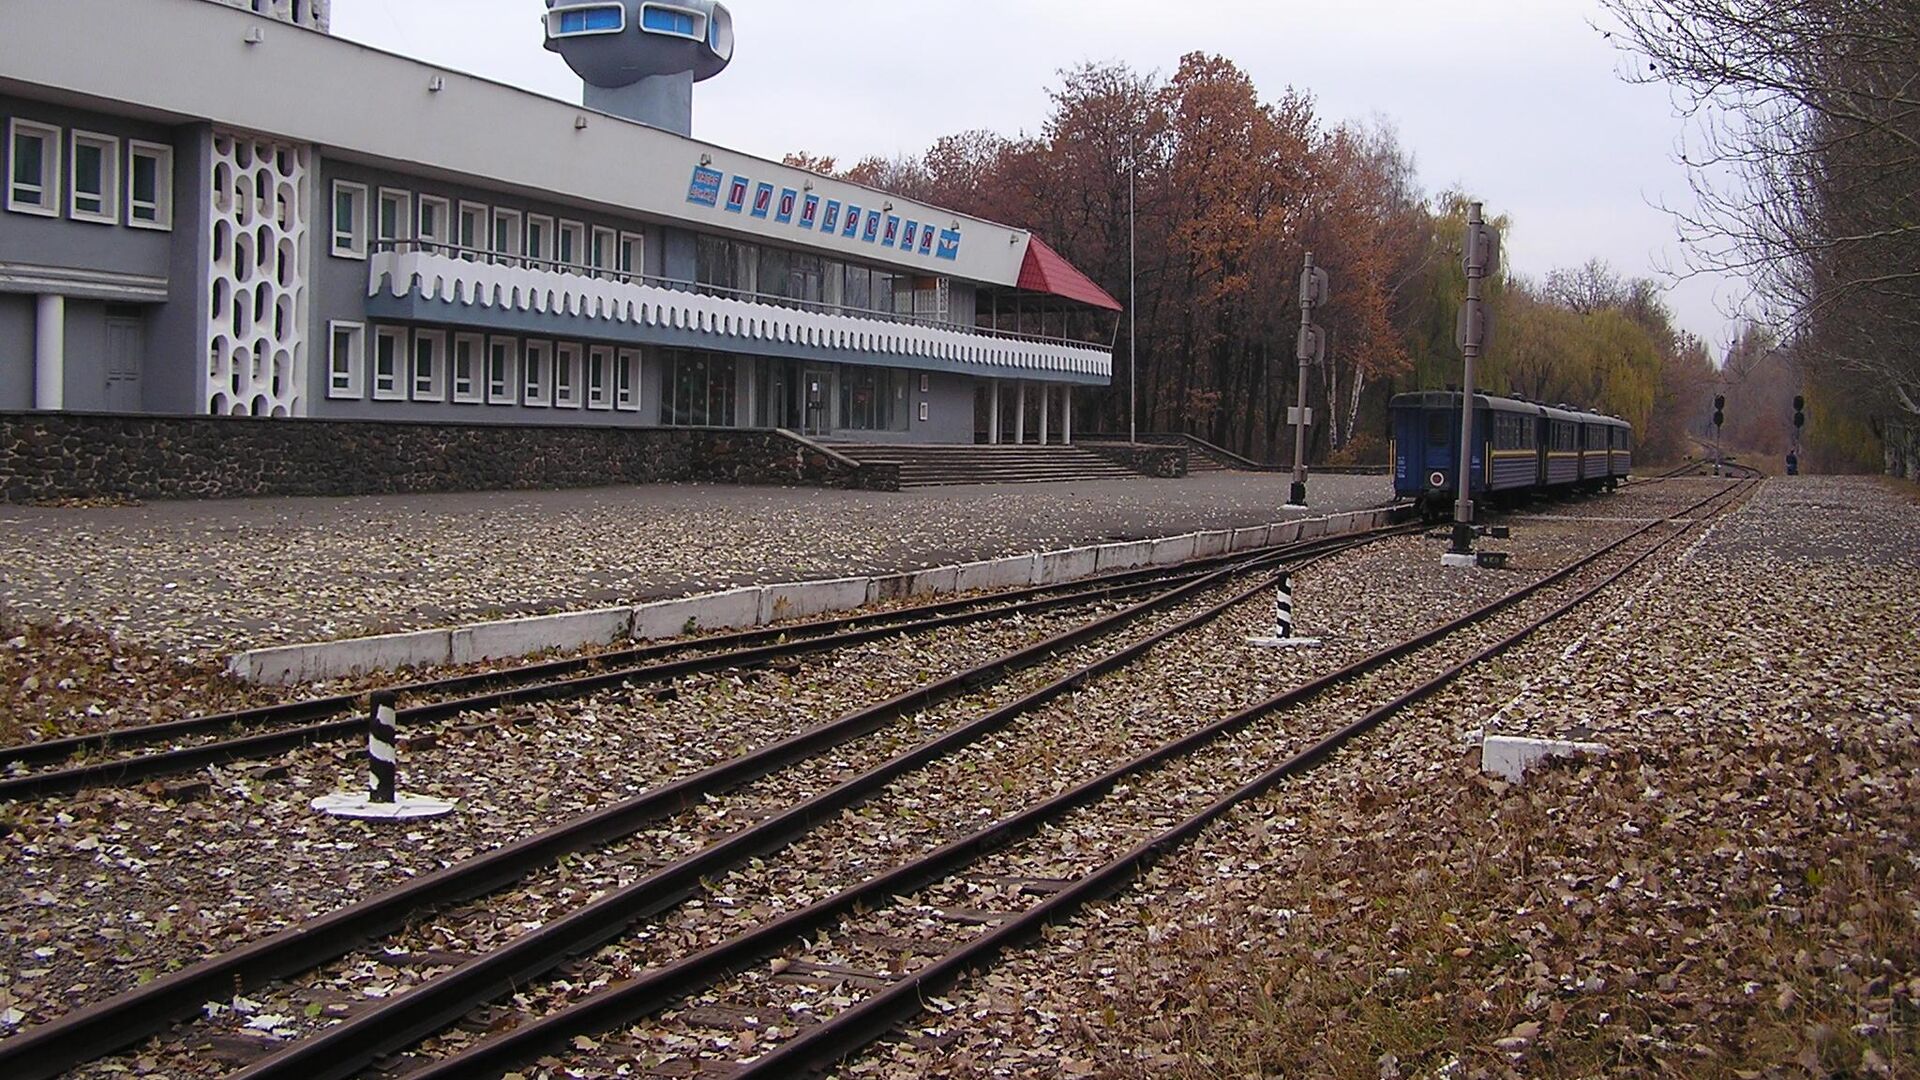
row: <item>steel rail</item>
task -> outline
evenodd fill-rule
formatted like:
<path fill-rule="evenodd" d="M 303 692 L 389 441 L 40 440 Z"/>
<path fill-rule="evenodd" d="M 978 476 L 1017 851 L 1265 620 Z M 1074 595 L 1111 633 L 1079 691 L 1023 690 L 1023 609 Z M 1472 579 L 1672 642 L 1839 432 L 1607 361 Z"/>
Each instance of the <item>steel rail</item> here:
<path fill-rule="evenodd" d="M 1282 781 L 1307 772 L 1393 714 L 1425 698 L 1478 665 L 1502 653 L 1581 605 L 1690 531 L 1692 525 L 1684 525 L 1601 580 L 1577 593 L 1547 613 L 1325 736 L 1210 804 L 1207 808 L 1155 836 L 1016 916 L 838 1015 L 794 1037 L 732 1073 L 738 1079 L 817 1075 L 881 1038 L 924 1009 L 924 998 L 951 986 L 971 970 L 990 962 L 1003 949 L 1038 936 L 1044 927 L 1074 914 L 1086 905 L 1117 893 L 1153 864 L 1235 808 L 1270 791 Z M 1694 504 L 1686 513 L 1729 492 L 1722 492 Z M 1596 554 L 1575 565 L 1590 565 Z M 1627 537 L 1641 535 L 1650 525 Z"/>
<path fill-rule="evenodd" d="M 330 1080 L 350 1076 L 385 1053 L 408 1046 L 450 1024 L 476 1006 L 505 995 L 578 954 L 624 933 L 635 921 L 664 911 L 699 891 L 703 881 L 785 847 L 845 809 L 861 803 L 902 776 L 971 745 L 1011 724 L 1015 719 L 1136 660 L 1157 645 L 1211 621 L 1270 587 L 1275 577 L 1269 575 L 1190 616 L 1112 650 L 1045 685 L 897 755 L 884 762 L 527 933 L 362 1014 L 300 1042 L 235 1074 L 235 1080 Z M 1360 538 L 1288 564 L 1293 569 L 1369 541 Z M 1212 577 L 1221 582 L 1234 571 L 1222 570 Z"/>
<path fill-rule="evenodd" d="M 149 983 L 23 1031 L 0 1043 L 0 1075 L 38 1080 L 129 1045 L 178 1018 L 196 1013 L 205 1002 L 334 959 L 361 943 L 403 924 L 416 911 L 481 896 L 575 851 L 612 841 L 699 802 L 877 729 L 901 715 L 992 684 L 1061 650 L 1105 635 L 1154 610 L 1178 602 L 1236 568 L 1228 567 L 954 674 L 487 852 L 155 979 Z M 1403 525 L 1348 536 L 1323 538 L 1241 556 L 1248 568 L 1341 544 L 1401 534 Z"/>
<path fill-rule="evenodd" d="M 1003 597 L 985 597 L 924 606 L 939 611 L 907 622 L 875 621 L 877 615 L 847 619 L 854 627 L 825 635 L 781 640 L 795 628 L 736 635 L 771 642 L 628 667 L 607 667 L 550 681 L 522 683 L 472 695 L 424 703 L 400 710 L 396 719 L 403 724 L 427 723 L 462 713 L 527 702 L 566 698 L 614 684 L 664 681 L 695 673 L 765 665 L 778 659 L 858 645 L 906 633 L 918 633 L 993 619 L 1016 613 L 1034 613 L 1095 602 L 1187 580 L 1208 572 L 1203 568 L 1166 567 L 1157 572 L 1127 571 L 1138 580 L 1064 592 L 1060 585 L 1021 590 L 1013 604 L 993 603 Z M 228 761 L 269 756 L 315 743 L 346 740 L 364 734 L 366 722 L 361 716 L 345 717 L 134 756 L 116 758 L 0 779 L 0 801 L 48 797 L 86 789 L 182 774 Z M 555 666 L 588 667 L 580 658 L 524 667 L 515 671 L 542 675 Z M 266 708 L 296 710 L 357 700 L 353 695 Z M 498 679 L 480 674 L 413 686 L 446 690 L 449 684 Z M 228 726 L 244 713 L 172 723 L 204 727 L 209 719 Z M 659 648 L 663 653 L 698 648 L 708 641 Z M 341 710 L 327 707 L 321 714 L 336 714 Z M 1034 592 L 1057 593 L 1020 599 Z"/>
<path fill-rule="evenodd" d="M 1121 571 L 1073 582 L 1026 587 L 988 595 L 944 601 L 773 628 L 738 631 L 700 639 L 649 644 L 585 656 L 561 658 L 495 670 L 392 685 L 380 688 L 400 695 L 459 694 L 495 683 L 529 681 L 698 650 L 798 641 L 793 635 L 840 631 L 892 622 L 900 632 L 912 632 L 920 620 L 990 604 L 1023 603 L 1068 591 L 1087 597 L 1138 590 L 1185 573 L 1197 573 L 1234 556 L 1222 555 L 1168 566 Z M 251 708 L 0 747 L 0 765 L 44 766 L 82 755 L 231 730 L 337 715 L 363 705 L 366 690 L 273 704 Z"/>
<path fill-rule="evenodd" d="M 498 1074 L 570 1043 L 577 1036 L 605 1030 L 668 1007 L 715 979 L 745 968 L 852 911 L 885 905 L 1033 832 L 1070 811 L 1097 801 L 1122 781 L 1235 732 L 1274 711 L 1304 702 L 1331 688 L 1419 650 L 1565 579 L 1658 525 L 1653 521 L 1546 577 L 1449 622 L 1391 646 L 1172 741 L 1028 809 L 947 844 L 926 855 L 807 907 L 596 993 L 568 1007 L 476 1044 L 463 1052 L 409 1072 L 409 1077 L 424 1080 Z M 917 1012 L 922 982 L 917 977 L 910 988 L 897 988 Z M 1675 517 L 1728 493 L 1724 491 L 1703 499 Z"/>

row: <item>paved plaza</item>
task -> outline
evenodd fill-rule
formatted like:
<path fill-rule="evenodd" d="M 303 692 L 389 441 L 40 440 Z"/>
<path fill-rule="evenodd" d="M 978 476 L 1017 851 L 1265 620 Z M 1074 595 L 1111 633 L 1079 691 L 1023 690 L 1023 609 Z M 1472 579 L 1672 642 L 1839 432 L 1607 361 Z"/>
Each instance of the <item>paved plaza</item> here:
<path fill-rule="evenodd" d="M 1207 473 L 1178 480 L 1130 479 L 1086 483 L 947 487 L 887 493 L 790 488 L 672 485 L 557 491 L 186 502 L 103 508 L 0 507 L 0 604 L 29 620 L 72 618 L 182 658 L 204 659 L 241 649 L 648 600 L 749 583 L 880 573 L 1087 543 L 1254 525 L 1301 515 L 1284 509 L 1289 474 Z M 1327 475 L 1311 479 L 1310 515 L 1381 505 L 1392 497 L 1387 477 Z"/>

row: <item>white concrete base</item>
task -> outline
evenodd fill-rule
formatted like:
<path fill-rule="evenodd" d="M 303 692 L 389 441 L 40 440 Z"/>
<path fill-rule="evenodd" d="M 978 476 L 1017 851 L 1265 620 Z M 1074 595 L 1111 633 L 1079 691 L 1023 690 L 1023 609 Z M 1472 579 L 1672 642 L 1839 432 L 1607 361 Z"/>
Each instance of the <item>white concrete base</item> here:
<path fill-rule="evenodd" d="M 1155 539 L 1084 546 L 972 563 L 859 578 L 757 585 L 621 608 L 566 613 L 389 635 L 266 648 L 239 653 L 229 658 L 228 671 L 249 682 L 286 685 L 414 666 L 454 664 L 613 641 L 667 638 L 693 631 L 749 628 L 793 618 L 854 610 L 879 600 L 942 595 L 971 590 L 1059 584 L 1103 573 L 1161 565 L 1344 533 L 1391 523 L 1395 509 L 1379 508 L 1233 530 L 1205 531 Z"/>
<path fill-rule="evenodd" d="M 1579 756 L 1600 756 L 1609 753 L 1609 747 L 1600 743 L 1504 736 L 1486 736 L 1482 742 L 1482 771 L 1497 775 L 1510 782 L 1519 782 L 1530 768 L 1546 759 Z"/>
<path fill-rule="evenodd" d="M 1247 639 L 1249 643 L 1257 647 L 1272 648 L 1316 648 L 1322 646 L 1322 640 L 1318 638 L 1296 636 L 1285 638 L 1265 637 L 1251 638 Z"/>
<path fill-rule="evenodd" d="M 1289 502 L 1283 504 L 1283 509 L 1292 510 L 1308 510 L 1307 504 L 1301 503 L 1295 503 Z"/>
<path fill-rule="evenodd" d="M 1442 566 L 1454 568 L 1474 568 L 1478 566 L 1477 556 L 1473 554 L 1463 554 L 1448 552 L 1442 555 Z"/>
<path fill-rule="evenodd" d="M 311 800 L 312 809 L 334 816 L 361 819 L 412 819 L 442 816 L 454 811 L 455 801 L 423 796 L 399 794 L 392 803 L 377 803 L 372 801 L 370 794 L 362 792 L 337 792 Z"/>

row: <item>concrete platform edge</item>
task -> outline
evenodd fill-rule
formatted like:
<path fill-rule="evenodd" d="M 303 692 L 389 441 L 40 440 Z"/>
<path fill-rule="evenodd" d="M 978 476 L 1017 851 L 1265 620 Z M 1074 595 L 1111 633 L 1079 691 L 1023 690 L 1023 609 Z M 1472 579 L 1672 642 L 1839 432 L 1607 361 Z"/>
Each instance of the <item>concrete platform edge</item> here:
<path fill-rule="evenodd" d="M 240 680 L 263 684 L 288 685 L 412 666 L 457 664 L 530 655 L 552 649 L 574 649 L 623 639 L 644 640 L 678 636 L 693 630 L 742 629 L 816 615 L 854 610 L 882 600 L 953 594 L 986 589 L 1059 584 L 1106 572 L 1162 565 L 1275 543 L 1360 531 L 1398 521 L 1404 514 L 1392 506 L 1232 530 L 1201 531 L 1160 538 L 1085 546 L 874 576 L 769 584 L 627 606 L 546 615 L 395 634 L 265 648 L 237 653 L 229 659 L 227 671 Z"/>

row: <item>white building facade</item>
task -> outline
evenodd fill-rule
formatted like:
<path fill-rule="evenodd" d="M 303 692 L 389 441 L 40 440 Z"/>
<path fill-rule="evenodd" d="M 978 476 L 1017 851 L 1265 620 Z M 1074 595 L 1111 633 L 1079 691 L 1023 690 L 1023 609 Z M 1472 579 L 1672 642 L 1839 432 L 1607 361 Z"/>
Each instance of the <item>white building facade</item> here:
<path fill-rule="evenodd" d="M 869 441 L 964 442 L 1011 435 L 1016 407 L 1047 412 L 1055 439 L 1071 431 L 1072 388 L 1107 385 L 1117 303 L 1029 234 L 329 36 L 326 0 L 7 0 L 0 69 L 7 189 L 0 210 L 0 408 L 449 422 L 768 427 Z M 550 31 L 592 25 L 622 4 L 550 4 Z M 667 5 L 640 3 L 620 17 L 651 23 Z"/>

